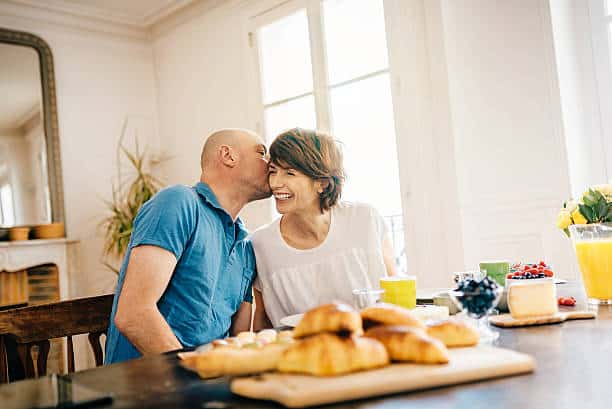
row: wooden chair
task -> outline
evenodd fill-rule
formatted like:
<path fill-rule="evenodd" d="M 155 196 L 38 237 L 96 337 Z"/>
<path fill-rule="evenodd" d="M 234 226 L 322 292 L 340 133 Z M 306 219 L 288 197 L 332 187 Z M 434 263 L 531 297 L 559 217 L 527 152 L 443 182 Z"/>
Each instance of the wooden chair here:
<path fill-rule="evenodd" d="M 67 337 L 67 352 L 68 372 L 74 372 L 74 354 L 72 336 L 80 334 L 89 334 L 88 339 L 94 353 L 96 366 L 100 366 L 103 362 L 103 354 L 99 336 L 106 333 L 109 323 L 113 300 L 113 294 L 90 297 L 13 309 L 0 312 L 0 384 L 9 382 L 8 369 L 7 342 L 15 343 L 18 356 L 26 378 L 46 375 L 47 367 L 47 359 L 50 345 L 49 339 Z M 34 346 L 38 346 L 38 356 L 35 363 L 31 353 Z"/>

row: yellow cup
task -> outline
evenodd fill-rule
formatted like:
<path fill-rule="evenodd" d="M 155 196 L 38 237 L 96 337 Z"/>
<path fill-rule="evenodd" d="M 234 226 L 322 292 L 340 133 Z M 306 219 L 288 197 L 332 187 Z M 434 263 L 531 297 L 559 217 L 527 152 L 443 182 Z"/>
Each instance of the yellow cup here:
<path fill-rule="evenodd" d="M 407 308 L 416 308 L 416 276 L 393 276 L 391 277 L 384 277 L 380 278 L 380 288 L 385 291 L 382 295 L 382 301 L 384 302 L 393 304 Z"/>

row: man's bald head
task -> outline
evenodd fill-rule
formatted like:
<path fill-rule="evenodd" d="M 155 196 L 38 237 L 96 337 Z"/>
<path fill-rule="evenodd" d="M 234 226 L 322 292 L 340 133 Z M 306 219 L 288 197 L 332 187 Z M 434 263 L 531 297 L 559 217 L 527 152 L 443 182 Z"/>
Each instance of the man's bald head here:
<path fill-rule="evenodd" d="M 202 150 L 201 157 L 201 169 L 203 170 L 215 162 L 221 146 L 226 145 L 239 151 L 246 145 L 253 144 L 260 142 L 261 140 L 259 136 L 250 130 L 235 128 L 224 128 L 216 131 L 209 135 Z"/>

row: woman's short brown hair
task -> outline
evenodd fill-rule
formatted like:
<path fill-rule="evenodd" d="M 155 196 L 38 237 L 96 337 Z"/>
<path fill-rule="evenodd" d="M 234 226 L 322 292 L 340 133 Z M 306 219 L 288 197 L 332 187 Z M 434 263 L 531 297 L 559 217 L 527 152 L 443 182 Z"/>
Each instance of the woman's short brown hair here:
<path fill-rule="evenodd" d="M 283 168 L 292 168 L 315 180 L 325 181 L 328 183 L 323 185 L 323 191 L 320 195 L 320 208 L 322 212 L 334 206 L 340 198 L 345 177 L 343 167 L 342 151 L 337 140 L 325 133 L 313 130 L 298 128 L 293 128 L 278 135 L 270 146 L 270 161 Z"/>

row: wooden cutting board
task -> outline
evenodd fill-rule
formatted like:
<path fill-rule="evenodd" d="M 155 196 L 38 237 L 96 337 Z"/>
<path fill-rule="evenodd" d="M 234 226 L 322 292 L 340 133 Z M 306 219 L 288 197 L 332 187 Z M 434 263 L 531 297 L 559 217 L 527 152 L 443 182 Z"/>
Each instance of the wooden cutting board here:
<path fill-rule="evenodd" d="M 450 349 L 450 364 L 442 365 L 394 364 L 384 368 L 340 376 L 330 377 L 320 377 L 272 373 L 267 373 L 252 377 L 234 379 L 231 384 L 232 393 L 249 398 L 276 401 L 288 407 L 303 407 L 376 396 L 400 392 L 413 391 L 532 372 L 536 366 L 532 357 L 510 350 L 487 346 L 478 346 L 469 348 L 458 348 Z"/>
<path fill-rule="evenodd" d="M 586 319 L 592 319 L 596 317 L 596 313 L 592 311 L 569 311 L 565 312 L 559 312 L 553 315 L 527 318 L 515 319 L 509 314 L 504 314 L 492 316 L 489 317 L 489 322 L 495 326 L 507 328 L 551 324 L 560 323 L 567 320 Z"/>

